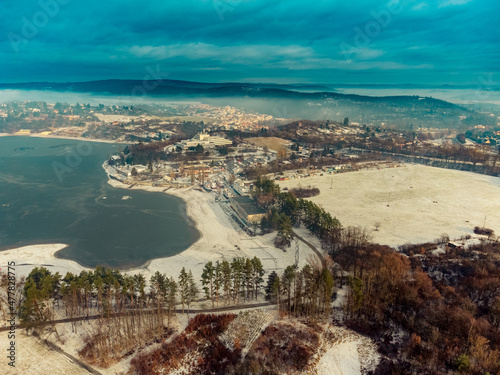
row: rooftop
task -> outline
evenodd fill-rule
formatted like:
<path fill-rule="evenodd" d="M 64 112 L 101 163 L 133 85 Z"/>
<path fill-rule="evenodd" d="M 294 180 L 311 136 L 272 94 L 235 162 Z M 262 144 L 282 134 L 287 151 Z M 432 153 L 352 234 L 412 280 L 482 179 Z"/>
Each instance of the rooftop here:
<path fill-rule="evenodd" d="M 266 210 L 265 210 L 256 204 L 255 200 L 254 200 L 249 196 L 240 196 L 238 197 L 231 197 L 229 201 L 237 203 L 248 215 L 262 214 L 266 214 Z"/>

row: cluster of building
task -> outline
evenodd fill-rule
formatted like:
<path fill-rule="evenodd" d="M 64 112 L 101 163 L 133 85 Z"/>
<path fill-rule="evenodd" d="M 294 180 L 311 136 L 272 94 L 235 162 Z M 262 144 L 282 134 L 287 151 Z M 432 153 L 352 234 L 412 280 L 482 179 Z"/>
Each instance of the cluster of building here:
<path fill-rule="evenodd" d="M 165 151 L 170 152 L 175 150 L 179 148 L 183 151 L 189 150 L 190 148 L 194 148 L 199 145 L 206 149 L 212 149 L 217 147 L 228 146 L 232 144 L 231 140 L 222 137 L 216 136 L 212 136 L 208 134 L 204 132 L 198 134 L 194 137 L 190 139 L 180 141 L 174 145 L 166 147 Z"/>
<path fill-rule="evenodd" d="M 221 129 L 222 130 L 256 130 L 262 128 L 262 127 L 267 128 L 267 124 L 275 120 L 273 116 L 269 115 L 253 113 L 249 113 L 231 106 L 217 107 L 205 104 L 199 104 L 187 110 L 187 114 L 209 119 L 211 124 L 213 124 L 208 127 L 213 130 Z"/>

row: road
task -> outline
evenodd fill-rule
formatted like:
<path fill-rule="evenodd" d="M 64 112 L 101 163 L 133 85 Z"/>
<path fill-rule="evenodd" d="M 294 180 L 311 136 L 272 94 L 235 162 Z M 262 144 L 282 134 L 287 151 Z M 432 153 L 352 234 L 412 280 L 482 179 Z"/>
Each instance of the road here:
<path fill-rule="evenodd" d="M 204 309 L 184 309 L 184 313 L 194 314 L 201 313 L 206 313 L 230 311 L 254 308 L 277 305 L 274 303 L 268 302 L 259 303 L 228 306 L 222 306 Z M 54 320 L 36 323 L 30 326 L 35 327 L 56 324 L 99 319 L 103 316 L 99 313 L 98 315 L 84 316 Z M 143 314 L 151 314 L 157 312 L 157 308 L 140 309 L 129 310 L 121 313 L 110 313 L 109 317 L 117 317 L 130 316 L 134 314 L 138 314 L 139 310 Z M 0 332 L 10 330 L 10 326 L 0 327 Z M 183 313 L 182 309 L 175 309 L 174 312 L 179 314 Z M 21 329 L 26 327 L 23 324 L 16 326 L 16 329 Z M 166 308 L 162 309 L 167 312 Z M 106 319 L 107 315 L 105 315 Z"/>
<path fill-rule="evenodd" d="M 295 238 L 303 242 L 304 243 L 314 251 L 323 265 L 324 267 L 326 264 L 326 262 L 324 257 L 318 249 L 309 242 L 303 239 L 302 236 L 297 235 L 295 232 L 292 232 Z"/>

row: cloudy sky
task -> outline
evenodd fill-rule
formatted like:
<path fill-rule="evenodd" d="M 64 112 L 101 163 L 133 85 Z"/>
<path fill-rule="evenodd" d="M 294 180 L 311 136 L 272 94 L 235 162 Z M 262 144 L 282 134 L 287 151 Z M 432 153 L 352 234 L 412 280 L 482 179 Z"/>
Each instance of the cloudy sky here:
<path fill-rule="evenodd" d="M 472 84 L 485 79 L 498 85 L 500 78 L 500 46 L 499 25 L 500 3 L 496 0 L 357 0 L 353 1 L 325 0 L 132 0 L 1 0 L 0 82 L 57 81 L 82 81 L 113 78 L 128 79 L 141 79 L 153 73 L 165 78 L 209 82 L 242 81 L 246 82 L 311 83 L 385 83 Z"/>

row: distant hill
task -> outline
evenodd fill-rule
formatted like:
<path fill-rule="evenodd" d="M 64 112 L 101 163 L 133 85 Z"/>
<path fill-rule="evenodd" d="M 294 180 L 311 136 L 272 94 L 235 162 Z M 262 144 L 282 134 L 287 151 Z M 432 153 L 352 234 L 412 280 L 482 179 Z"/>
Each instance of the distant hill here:
<path fill-rule="evenodd" d="M 419 98 L 415 96 L 395 96 L 377 97 L 338 93 L 325 85 L 275 84 L 231 83 L 207 83 L 176 80 L 125 80 L 111 79 L 98 81 L 58 83 L 52 82 L 8 83 L 0 85 L 0 89 L 44 90 L 85 93 L 95 93 L 117 95 L 130 95 L 142 88 L 141 96 L 145 90 L 148 96 L 189 96 L 212 97 L 245 97 L 268 98 L 297 99 L 308 99 L 313 100 L 328 99 L 345 100 L 357 102 L 418 102 Z M 456 105 L 438 99 L 426 98 L 429 100 L 442 106 L 456 107 Z"/>
<path fill-rule="evenodd" d="M 112 79 L 98 81 L 58 83 L 52 82 L 37 82 L 0 84 L 0 89 L 34 90 L 109 95 L 124 97 L 179 98 L 200 100 L 213 105 L 230 105 L 261 113 L 266 113 L 278 118 L 300 118 L 314 120 L 330 119 L 341 120 L 346 117 L 355 122 L 371 125 L 381 125 L 385 124 L 402 128 L 436 127 L 441 128 L 467 128 L 474 125 L 496 125 L 495 121 L 484 114 L 465 107 L 442 100 L 429 97 L 414 96 L 369 96 L 340 93 L 328 85 L 239 83 L 207 83 L 176 80 L 125 80 Z"/>
<path fill-rule="evenodd" d="M 207 83 L 176 80 L 125 80 L 111 79 L 95 81 L 58 83 L 54 82 L 37 82 L 0 84 L 0 89 L 44 90 L 95 93 L 107 93 L 115 95 L 127 95 L 139 87 L 146 88 L 149 95 L 203 95 L 201 96 L 234 95 L 240 94 L 246 95 L 250 92 L 256 93 L 276 89 L 287 91 L 290 90 L 299 92 L 304 91 L 333 91 L 327 87 L 322 85 L 308 85 L 292 84 L 288 85 L 276 84 L 226 83 Z"/>

